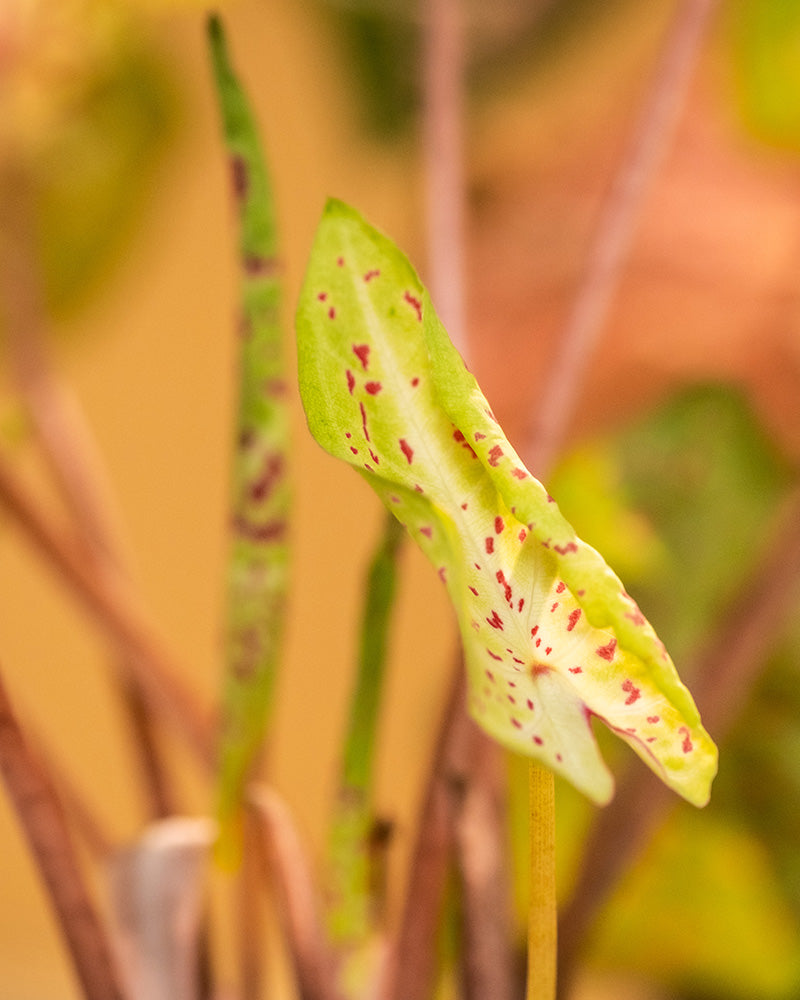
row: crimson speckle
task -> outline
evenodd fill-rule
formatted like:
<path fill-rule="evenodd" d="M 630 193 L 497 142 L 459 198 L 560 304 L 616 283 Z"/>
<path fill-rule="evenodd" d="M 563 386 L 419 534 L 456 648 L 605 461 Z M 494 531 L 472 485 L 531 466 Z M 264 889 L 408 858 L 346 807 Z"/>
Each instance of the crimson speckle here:
<path fill-rule="evenodd" d="M 415 297 L 408 291 L 404 292 L 404 300 L 413 307 L 416 313 L 418 321 L 422 321 L 422 305 L 419 299 Z"/>
<path fill-rule="evenodd" d="M 504 630 L 503 622 L 497 612 L 493 609 L 491 618 L 486 618 L 487 623 L 492 627 L 499 630 Z"/>
<path fill-rule="evenodd" d="M 541 644 L 541 637 L 537 637 L 535 643 L 536 648 L 538 648 Z"/>
<path fill-rule="evenodd" d="M 503 450 L 499 445 L 495 445 L 490 450 L 488 456 L 488 462 L 493 467 L 497 467 L 499 460 L 503 455 Z"/>
<path fill-rule="evenodd" d="M 494 539 L 490 536 L 485 538 L 485 547 L 487 554 L 493 553 L 494 549 Z"/>
<path fill-rule="evenodd" d="M 486 438 L 486 435 L 480 432 L 476 431 L 474 435 L 474 440 L 477 442 Z"/>
<path fill-rule="evenodd" d="M 689 729 L 684 726 L 679 728 L 679 733 L 683 734 L 684 738 L 682 742 L 682 753 L 687 754 L 693 750 L 693 744 L 691 738 Z"/>
<path fill-rule="evenodd" d="M 516 705 L 516 699 L 513 695 L 509 694 L 508 696 L 507 694 L 507 700 L 512 704 Z"/>
<path fill-rule="evenodd" d="M 491 682 L 495 682 L 495 676 L 489 669 L 485 670 L 485 675 Z M 496 659 L 500 659 L 499 657 L 495 657 Z M 490 650 L 490 655 L 493 655 Z"/>
<path fill-rule="evenodd" d="M 382 389 L 382 385 L 380 382 L 372 381 L 365 384 L 365 390 L 371 395 L 377 395 Z"/>
<path fill-rule="evenodd" d="M 563 756 L 559 753 L 557 753 L 555 758 L 557 762 L 561 763 L 563 760 Z"/>
<path fill-rule="evenodd" d="M 327 293 L 325 292 L 320 292 L 317 296 L 318 300 L 323 302 L 326 301 L 327 297 Z"/>
<path fill-rule="evenodd" d="M 510 720 L 513 726 L 514 725 L 516 728 L 521 729 L 522 727 L 522 723 L 517 719 L 511 716 Z"/>
<path fill-rule="evenodd" d="M 446 572 L 446 567 L 440 567 L 438 570 L 438 574 L 443 583 L 447 583 Z"/>
<path fill-rule="evenodd" d="M 554 602 L 550 609 L 550 612 L 553 613 L 559 606 L 559 602 Z"/>
<path fill-rule="evenodd" d="M 478 596 L 478 592 L 476 588 L 475 587 L 470 585 L 468 589 L 472 592 L 474 596 Z"/>
<path fill-rule="evenodd" d="M 463 510 L 467 510 L 468 506 L 468 504 L 469 503 L 465 502 L 461 504 L 461 509 Z"/>
<path fill-rule="evenodd" d="M 538 746 L 539 746 L 543 745 L 543 741 L 541 737 L 539 736 L 534 736 L 533 738 L 533 742 Z"/>
<path fill-rule="evenodd" d="M 491 649 L 490 651 L 487 647 L 487 651 L 492 658 L 498 661 L 502 661 L 502 656 L 495 654 Z"/>
<path fill-rule="evenodd" d="M 368 283 L 374 278 L 380 275 L 380 270 L 376 269 L 367 271 L 364 275 L 364 281 Z"/>
<path fill-rule="evenodd" d="M 559 594 L 563 593 L 566 588 L 565 582 L 561 581 L 557 585 L 556 589 L 556 593 Z"/>
<path fill-rule="evenodd" d="M 555 551 L 560 555 L 565 555 L 577 552 L 578 548 L 577 544 L 573 542 L 568 542 L 565 546 L 553 545 Z"/>
<path fill-rule="evenodd" d="M 582 614 L 582 610 L 579 608 L 575 608 L 570 614 L 568 620 L 567 631 L 572 631 L 575 627 Z"/>
<path fill-rule="evenodd" d="M 362 421 L 362 426 L 364 435 L 367 441 L 371 441 L 367 426 L 367 416 L 365 408 L 363 402 L 360 402 L 359 405 Z"/>
<path fill-rule="evenodd" d="M 636 702 L 641 696 L 641 692 L 639 688 L 635 686 L 630 679 L 626 679 L 621 685 L 622 689 L 628 696 L 625 701 L 625 705 L 630 705 Z"/>
<path fill-rule="evenodd" d="M 651 724 L 655 724 L 659 722 L 660 721 L 660 717 L 656 715 L 652 716 L 648 716 L 647 718 L 647 722 Z"/>
<path fill-rule="evenodd" d="M 552 647 L 548 646 L 547 648 L 546 646 L 545 653 L 546 655 L 550 655 L 552 652 Z"/>
<path fill-rule="evenodd" d="M 499 535 L 503 532 L 505 525 L 502 517 L 496 516 L 494 523 L 495 533 Z"/>
<path fill-rule="evenodd" d="M 528 708 L 531 712 L 534 708 L 534 702 L 529 698 L 526 703 Z"/>
<path fill-rule="evenodd" d="M 331 320 L 335 319 L 336 313 L 336 312 L 335 308 L 331 306 L 328 311 L 328 316 Z"/>
<path fill-rule="evenodd" d="M 424 526 L 420 528 L 420 532 L 426 536 L 426 537 L 431 538 L 432 536 L 432 528 L 429 526 Z"/>
<path fill-rule="evenodd" d="M 518 534 L 518 538 L 520 542 L 524 542 L 527 536 L 527 532 L 524 528 L 520 529 L 520 530 Z"/>
<path fill-rule="evenodd" d="M 517 607 L 518 612 L 521 612 L 524 606 L 525 601 L 524 598 L 520 598 L 518 602 L 518 609 Z"/>
<path fill-rule="evenodd" d="M 569 668 L 569 672 L 573 674 L 580 674 L 583 672 L 582 667 L 578 666 L 573 667 Z"/>
<path fill-rule="evenodd" d="M 358 453 L 358 449 L 355 447 L 351 445 L 350 448 L 351 452 L 355 455 L 359 454 Z"/>
<path fill-rule="evenodd" d="M 340 256 L 341 257 L 338 257 L 336 262 L 337 266 L 341 267 L 344 266 L 345 260 L 344 262 L 344 258 Z"/>
<path fill-rule="evenodd" d="M 613 660 L 617 644 L 616 638 L 612 638 L 607 645 L 600 647 L 596 649 L 596 654 L 603 659 L 609 662 Z"/>
<path fill-rule="evenodd" d="M 524 469 L 518 468 L 515 467 L 512 471 L 512 475 L 516 478 L 522 480 L 527 478 L 528 474 Z"/>
<path fill-rule="evenodd" d="M 539 629 L 539 625 L 535 625 L 531 630 L 531 637 L 535 637 Z"/>
<path fill-rule="evenodd" d="M 413 459 L 413 450 L 408 443 L 405 438 L 401 438 L 399 441 L 400 448 L 407 460 L 408 464 L 411 464 Z"/>
<path fill-rule="evenodd" d="M 411 386 L 416 388 L 419 384 L 419 380 L 420 381 L 418 377 L 415 377 L 411 379 Z"/>
<path fill-rule="evenodd" d="M 346 373 L 348 388 L 351 395 L 352 395 L 355 385 L 355 379 L 352 372 L 347 368 Z"/>
<path fill-rule="evenodd" d="M 363 369 L 367 370 L 369 362 L 370 346 L 367 344 L 362 344 L 360 345 L 353 345 L 352 348 L 353 353 L 357 356 L 362 365 Z"/>
<path fill-rule="evenodd" d="M 375 452 L 370 449 L 370 455 L 375 464 L 380 464 L 379 458 L 375 453 Z"/>

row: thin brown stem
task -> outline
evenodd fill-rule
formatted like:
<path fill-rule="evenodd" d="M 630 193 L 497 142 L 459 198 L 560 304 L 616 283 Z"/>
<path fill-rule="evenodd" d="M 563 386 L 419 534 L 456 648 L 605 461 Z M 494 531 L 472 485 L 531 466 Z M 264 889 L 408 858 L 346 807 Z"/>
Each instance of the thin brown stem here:
<path fill-rule="evenodd" d="M 3 685 L 0 680 L 0 770 L 35 860 L 47 888 L 86 1000 L 124 1000 L 107 938 L 83 879 L 60 806 L 49 779 L 31 752 L 18 725 Z"/>
<path fill-rule="evenodd" d="M 548 377 L 531 426 L 527 456 L 528 463 L 539 478 L 545 478 L 564 441 L 589 366 L 627 262 L 646 197 L 670 143 L 688 88 L 706 26 L 716 5 L 716 0 L 683 0 L 678 7 L 656 68 L 652 84 L 605 203 L 588 252 L 576 295 L 554 359 L 548 369 Z"/>
<path fill-rule="evenodd" d="M 459 657 L 452 689 L 444 715 L 438 743 L 425 792 L 410 869 L 400 928 L 392 961 L 387 994 L 390 1000 L 428 1000 L 434 979 L 437 932 L 448 868 L 454 843 L 454 819 L 478 745 L 479 732 L 465 712 L 466 681 L 463 664 Z"/>
<path fill-rule="evenodd" d="M 17 478 L 7 459 L 0 455 L 0 502 L 39 551 L 65 580 L 74 594 L 78 596 L 110 638 L 127 651 L 126 665 L 133 671 L 151 707 L 171 722 L 177 732 L 182 734 L 199 759 L 210 769 L 214 767 L 215 753 L 212 724 L 200 709 L 192 691 L 179 680 L 180 668 L 165 650 L 163 644 L 122 579 L 107 568 L 88 564 L 78 549 L 57 532 L 31 494 Z"/>
<path fill-rule="evenodd" d="M 511 1000 L 516 995 L 511 944 L 511 918 L 506 859 L 504 773 L 504 753 L 498 745 L 481 734 L 479 751 L 455 818 L 456 854 L 460 877 L 463 916 L 461 953 L 464 1000 L 482 1000 L 487 997 L 497 1000 Z"/>
<path fill-rule="evenodd" d="M 260 825 L 261 843 L 266 874 L 275 886 L 278 895 L 284 932 L 294 966 L 300 1000 L 340 1000 L 334 986 L 334 963 L 326 942 L 310 867 L 286 805 L 276 794 L 264 786 L 252 785 L 248 791 L 254 817 Z"/>
<path fill-rule="evenodd" d="M 4 314 L 12 368 L 44 458 L 73 518 L 80 542 L 90 560 L 122 571 L 124 561 L 107 488 L 93 441 L 77 402 L 53 367 L 45 341 L 42 296 L 33 228 L 32 196 L 26 174 L 8 167 L 0 183 L 4 196 L 0 204 L 0 305 Z M 153 816 L 164 816 L 173 811 L 168 779 L 162 765 L 144 698 L 130 670 L 123 666 L 118 673 L 123 701 L 127 708 L 136 752 Z"/>
<path fill-rule="evenodd" d="M 717 740 L 723 737 L 744 706 L 753 685 L 800 600 L 800 489 L 795 490 L 781 511 L 773 529 L 773 540 L 757 568 L 747 579 L 708 642 L 687 672 L 693 679 L 693 691 L 705 723 Z M 583 944 L 612 888 L 650 836 L 677 803 L 674 794 L 643 768 L 630 768 L 618 782 L 614 801 L 598 815 L 589 834 L 572 900 L 564 912 L 560 925 L 560 980 L 566 997 Z"/>

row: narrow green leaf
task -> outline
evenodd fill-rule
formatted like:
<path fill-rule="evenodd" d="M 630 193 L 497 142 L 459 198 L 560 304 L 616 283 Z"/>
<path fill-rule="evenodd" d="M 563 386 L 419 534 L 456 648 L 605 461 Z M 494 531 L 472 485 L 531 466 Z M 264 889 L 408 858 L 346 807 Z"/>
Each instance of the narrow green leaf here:
<path fill-rule="evenodd" d="M 377 888 L 370 841 L 376 824 L 371 801 L 372 780 L 375 754 L 375 738 L 386 663 L 390 621 L 396 586 L 397 556 L 403 536 L 402 527 L 394 517 L 389 516 L 367 575 L 357 677 L 345 742 L 340 783 L 329 840 L 330 892 L 329 928 L 335 941 L 346 945 L 363 944 L 372 929 L 380 900 L 375 898 Z"/>
<path fill-rule="evenodd" d="M 252 111 L 231 66 L 220 21 L 215 17 L 209 20 L 209 41 L 240 224 L 241 312 L 238 409 L 232 475 L 231 518 L 232 538 L 228 572 L 227 674 L 223 698 L 223 724 L 219 784 L 219 809 L 223 843 L 232 848 L 230 837 L 239 812 L 244 783 L 262 743 L 269 714 L 280 653 L 287 585 L 289 491 L 286 472 L 289 437 L 279 304 L 281 293 L 272 195 Z"/>
<path fill-rule="evenodd" d="M 413 268 L 397 248 L 346 205 L 332 200 L 327 206 L 315 240 L 297 315 L 300 387 L 310 431 L 326 450 L 357 468 L 424 551 L 448 589 L 459 620 L 470 684 L 470 712 L 502 744 L 539 760 L 599 803 L 609 801 L 614 781 L 600 755 L 590 726 L 596 715 L 629 744 L 667 785 L 698 806 L 707 802 L 716 765 L 716 749 L 702 727 L 694 704 L 654 631 L 600 555 L 577 537 L 543 486 L 526 469 L 500 429 L 482 393 L 451 344 Z"/>

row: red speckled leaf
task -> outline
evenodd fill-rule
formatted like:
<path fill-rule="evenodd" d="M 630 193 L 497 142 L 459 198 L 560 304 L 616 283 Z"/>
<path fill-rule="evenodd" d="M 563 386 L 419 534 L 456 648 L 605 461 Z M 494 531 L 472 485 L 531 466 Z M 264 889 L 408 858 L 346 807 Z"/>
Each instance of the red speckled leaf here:
<path fill-rule="evenodd" d="M 330 201 L 319 227 L 297 316 L 300 386 L 310 431 L 326 450 L 357 468 L 428 556 L 449 592 L 459 619 L 470 683 L 470 708 L 477 721 L 502 744 L 542 761 L 597 802 L 609 801 L 614 782 L 600 755 L 590 726 L 596 715 L 627 742 L 670 787 L 698 806 L 707 801 L 716 767 L 716 749 L 702 727 L 694 703 L 653 630 L 600 555 L 577 537 L 541 484 L 528 472 L 497 424 L 482 393 L 448 339 L 411 265 L 394 245 L 343 203 Z"/>

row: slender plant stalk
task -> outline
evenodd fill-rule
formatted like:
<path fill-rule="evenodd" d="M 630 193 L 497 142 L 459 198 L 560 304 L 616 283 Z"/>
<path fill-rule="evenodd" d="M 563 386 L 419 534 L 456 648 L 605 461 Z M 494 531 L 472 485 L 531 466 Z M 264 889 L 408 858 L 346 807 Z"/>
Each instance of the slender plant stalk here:
<path fill-rule="evenodd" d="M 381 908 L 380 890 L 376 882 L 371 843 L 375 822 L 371 800 L 377 728 L 386 664 L 391 614 L 396 589 L 397 557 L 405 532 L 395 517 L 387 513 L 383 531 L 365 581 L 365 604 L 362 618 L 358 668 L 344 745 L 341 780 L 335 805 L 328 850 L 330 873 L 330 900 L 328 924 L 332 939 L 341 947 L 349 949 L 363 945 L 376 926 Z"/>
<path fill-rule="evenodd" d="M 273 198 L 254 115 L 231 63 L 221 22 L 214 16 L 208 22 L 209 45 L 239 224 L 240 322 L 239 389 L 232 472 L 231 505 L 231 538 L 227 584 L 227 671 L 223 693 L 223 728 L 221 739 L 218 810 L 221 829 L 218 855 L 234 862 L 240 852 L 240 827 L 245 783 L 264 740 L 274 698 L 275 681 L 280 659 L 288 582 L 288 530 L 290 495 L 286 472 L 289 447 L 289 425 L 280 313 L 281 285 Z"/>
<path fill-rule="evenodd" d="M 153 710 L 171 722 L 176 732 L 182 735 L 201 763 L 209 769 L 214 768 L 213 723 L 200 708 L 192 691 L 179 680 L 180 668 L 166 651 L 162 641 L 123 580 L 109 569 L 88 564 L 77 547 L 56 530 L 32 494 L 17 477 L 6 457 L 0 454 L 0 504 L 13 518 L 29 540 L 58 572 L 111 639 L 131 654 L 124 660 L 136 673 L 139 684 Z"/>
<path fill-rule="evenodd" d="M 248 789 L 248 801 L 259 824 L 265 876 L 271 881 L 277 891 L 284 934 L 288 944 L 290 956 L 293 963 L 300 1000 L 341 1000 L 334 986 L 334 964 L 327 946 L 310 866 L 286 805 L 274 792 L 261 785 L 251 784 Z"/>
<path fill-rule="evenodd" d="M 539 478 L 544 480 L 565 439 L 569 423 L 628 258 L 646 197 L 674 133 L 707 24 L 716 5 L 716 0 L 683 0 L 678 6 L 653 77 L 653 81 L 606 201 L 590 247 L 565 329 L 559 341 L 555 357 L 548 368 L 548 377 L 530 429 L 529 466 Z"/>
<path fill-rule="evenodd" d="M 17 722 L 3 685 L 0 680 L 0 771 L 49 894 L 86 1000 L 124 1000 L 108 940 L 82 876 L 60 805 L 48 778 L 29 748 Z"/>
<path fill-rule="evenodd" d="M 28 179 L 22 168 L 14 170 L 8 165 L 0 187 L 5 192 L 0 211 L 0 302 L 4 311 L 11 359 L 19 389 L 45 460 L 72 515 L 79 539 L 89 559 L 99 564 L 107 563 L 122 570 L 124 562 L 118 531 L 110 509 L 109 491 L 90 433 L 78 403 L 52 366 L 44 335 L 44 315 L 39 270 L 32 229 L 32 196 Z M 161 759 L 144 697 L 131 670 L 122 664 L 116 671 L 132 734 L 132 744 L 144 783 L 150 815 L 161 818 L 173 811 L 174 797 Z"/>
<path fill-rule="evenodd" d="M 553 772 L 532 760 L 529 769 L 530 795 L 530 853 L 531 861 L 528 942 L 528 967 L 526 1000 L 555 1000 L 556 992 L 557 945 L 557 920 L 555 854 L 555 801 Z"/>

